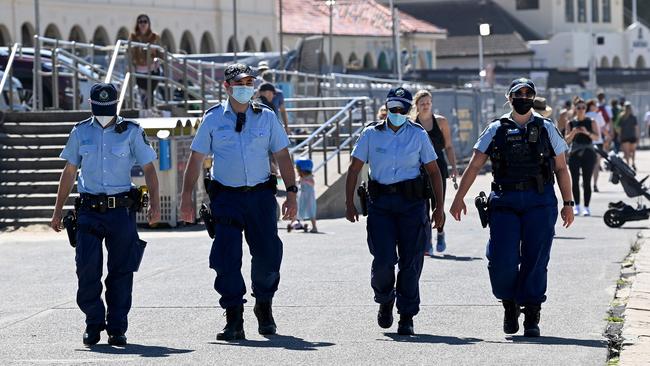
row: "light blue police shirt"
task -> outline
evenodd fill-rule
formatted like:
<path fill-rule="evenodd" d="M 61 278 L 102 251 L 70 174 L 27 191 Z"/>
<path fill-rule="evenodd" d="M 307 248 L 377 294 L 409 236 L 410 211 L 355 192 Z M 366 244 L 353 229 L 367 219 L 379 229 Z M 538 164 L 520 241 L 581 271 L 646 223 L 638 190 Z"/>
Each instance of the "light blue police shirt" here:
<path fill-rule="evenodd" d="M 147 142 L 143 129 L 138 125 L 131 123 L 127 123 L 127 129 L 120 134 L 115 131 L 116 124 L 122 121 L 122 117 L 118 117 L 116 123 L 104 129 L 96 120 L 92 117 L 74 126 L 72 130 L 67 143 L 60 156 L 71 164 L 80 167 L 77 189 L 81 193 L 112 195 L 128 191 L 132 188 L 131 175 L 131 168 L 136 164 L 143 166 L 155 160 L 157 156 L 151 145 Z"/>
<path fill-rule="evenodd" d="M 370 178 L 382 184 L 392 184 L 403 181 L 413 179 L 420 175 L 420 164 L 426 164 L 437 159 L 433 146 L 425 130 L 409 120 L 396 132 L 386 125 L 389 122 L 385 121 L 383 123 L 369 126 L 363 130 L 352 152 L 352 156 L 370 165 Z"/>
<path fill-rule="evenodd" d="M 478 140 L 474 146 L 475 149 L 485 154 L 487 150 L 492 141 L 492 140 L 501 124 L 500 119 L 506 118 L 514 122 L 519 126 L 521 133 L 525 133 L 526 126 L 531 122 L 532 122 L 535 116 L 542 117 L 539 115 L 534 113 L 526 123 L 522 126 L 516 123 L 512 117 L 512 113 L 506 113 L 497 120 L 489 124 L 479 137 Z M 550 141 L 556 156 L 561 154 L 568 150 L 568 146 L 566 142 L 551 120 L 547 119 L 544 119 L 544 126 L 547 130 Z"/>
<path fill-rule="evenodd" d="M 272 110 L 265 108 L 259 113 L 255 113 L 250 105 L 246 112 L 246 121 L 240 134 L 235 130 L 237 115 L 228 101 L 223 105 L 218 105 L 206 111 L 201 124 L 191 145 L 191 149 L 199 153 L 213 155 L 213 163 L 211 171 L 211 178 L 224 185 L 232 187 L 253 186 L 268 180 L 270 175 L 269 152 L 276 153 L 289 146 L 289 139 L 279 120 Z"/>

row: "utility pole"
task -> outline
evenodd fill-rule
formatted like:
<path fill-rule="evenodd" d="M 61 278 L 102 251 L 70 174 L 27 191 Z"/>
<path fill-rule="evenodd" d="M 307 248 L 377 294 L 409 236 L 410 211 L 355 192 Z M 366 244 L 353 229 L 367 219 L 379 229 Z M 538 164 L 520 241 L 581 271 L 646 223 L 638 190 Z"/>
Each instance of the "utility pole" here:
<path fill-rule="evenodd" d="M 333 71 L 333 8 L 335 4 L 335 0 L 327 0 L 325 4 L 329 6 L 329 73 L 331 74 Z"/>
<path fill-rule="evenodd" d="M 594 42 L 595 35 L 593 31 L 593 1 L 595 0 L 590 0 L 587 7 L 588 27 L 590 44 L 589 59 L 589 87 L 594 93 L 597 88 L 596 65 L 595 55 Z"/>
<path fill-rule="evenodd" d="M 237 60 L 237 50 L 238 46 L 237 35 L 237 12 L 236 1 L 238 0 L 233 0 L 233 24 L 234 28 L 233 33 L 233 51 L 234 61 L 236 64 Z"/>
<path fill-rule="evenodd" d="M 34 98 L 33 103 L 33 107 L 37 110 L 43 110 L 43 92 L 41 83 L 40 70 L 41 65 L 40 48 L 40 7 L 39 0 L 34 0 L 35 24 L 35 32 L 36 36 L 34 39 L 34 54 L 35 60 L 33 67 L 33 74 L 32 93 Z M 59 96 L 53 96 L 54 98 Z"/>
<path fill-rule="evenodd" d="M 283 44 L 283 0 L 279 0 L 279 28 L 280 26 L 279 33 L 279 38 L 280 58 L 280 70 L 284 70 L 284 65 Z"/>

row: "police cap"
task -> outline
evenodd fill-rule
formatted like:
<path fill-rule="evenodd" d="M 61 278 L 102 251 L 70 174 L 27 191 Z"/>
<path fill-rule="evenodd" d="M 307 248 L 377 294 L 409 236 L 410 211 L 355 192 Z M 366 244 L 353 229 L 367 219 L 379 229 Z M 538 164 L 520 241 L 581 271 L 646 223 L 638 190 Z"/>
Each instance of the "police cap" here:
<path fill-rule="evenodd" d="M 387 108 L 390 109 L 396 107 L 400 107 L 407 111 L 410 110 L 412 103 L 412 94 L 408 90 L 400 87 L 390 89 L 386 99 Z"/>
<path fill-rule="evenodd" d="M 229 82 L 234 81 L 239 81 L 246 77 L 256 77 L 251 67 L 247 65 L 239 63 L 235 63 L 230 65 L 226 67 L 224 73 L 225 81 Z"/>
<path fill-rule="evenodd" d="M 96 83 L 91 87 L 90 94 L 90 101 L 92 114 L 96 116 L 113 116 L 117 114 L 118 92 L 115 86 L 110 83 Z"/>

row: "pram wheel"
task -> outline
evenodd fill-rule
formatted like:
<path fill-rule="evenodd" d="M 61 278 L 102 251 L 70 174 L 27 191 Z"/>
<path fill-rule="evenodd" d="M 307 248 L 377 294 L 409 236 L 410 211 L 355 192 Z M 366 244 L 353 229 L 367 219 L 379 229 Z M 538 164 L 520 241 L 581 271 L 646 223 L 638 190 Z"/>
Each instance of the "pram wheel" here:
<path fill-rule="evenodd" d="M 616 209 L 611 209 L 607 211 L 606 211 L 603 218 L 605 223 L 608 227 L 615 228 L 621 227 L 625 222 L 624 218 L 622 216 L 620 211 Z"/>

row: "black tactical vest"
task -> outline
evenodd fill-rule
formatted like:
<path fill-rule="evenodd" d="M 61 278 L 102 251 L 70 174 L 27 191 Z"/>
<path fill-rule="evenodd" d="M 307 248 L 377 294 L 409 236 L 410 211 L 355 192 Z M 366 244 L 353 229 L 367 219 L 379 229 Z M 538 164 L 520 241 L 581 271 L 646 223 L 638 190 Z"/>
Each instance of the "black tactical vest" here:
<path fill-rule="evenodd" d="M 501 125 L 497 130 L 488 150 L 492 165 L 495 183 L 514 183 L 534 181 L 540 179 L 545 184 L 554 182 L 554 153 L 547 130 L 544 126 L 544 119 L 535 116 L 533 121 L 527 124 L 524 131 L 516 123 L 506 118 L 500 120 Z"/>

